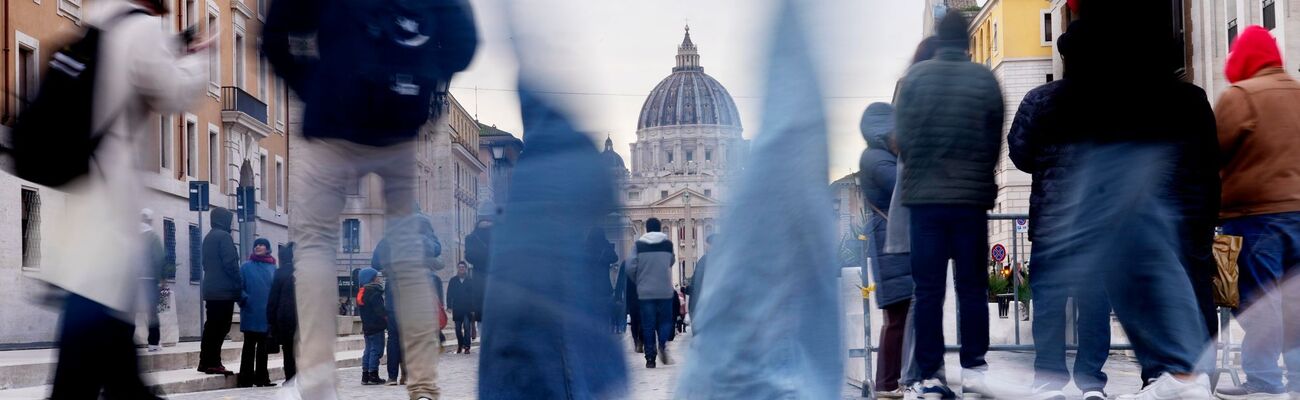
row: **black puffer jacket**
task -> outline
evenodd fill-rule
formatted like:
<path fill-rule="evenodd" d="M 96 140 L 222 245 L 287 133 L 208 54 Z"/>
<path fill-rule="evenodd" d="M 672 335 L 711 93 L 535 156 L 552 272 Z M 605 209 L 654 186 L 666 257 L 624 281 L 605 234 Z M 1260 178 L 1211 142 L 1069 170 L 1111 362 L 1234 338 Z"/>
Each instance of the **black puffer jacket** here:
<path fill-rule="evenodd" d="M 1008 136 L 1009 155 L 1016 168 L 1032 175 L 1032 186 L 1029 211 L 1031 223 L 1029 233 L 1029 240 L 1038 241 L 1038 232 L 1052 232 L 1061 231 L 1063 223 L 1068 223 L 1070 210 L 1059 206 L 1072 189 L 1068 179 L 1075 171 L 1078 160 L 1078 147 L 1066 138 L 1064 134 L 1050 126 L 1049 116 L 1058 113 L 1056 98 L 1066 81 L 1059 80 L 1036 88 L 1027 93 L 1018 109 Z"/>
<path fill-rule="evenodd" d="M 864 113 L 861 124 L 861 131 L 869 146 L 860 159 L 859 184 L 867 201 L 885 214 L 881 215 L 873 209 L 868 225 L 868 255 L 871 259 L 871 271 L 877 287 L 876 295 L 877 305 L 884 307 L 912 298 L 914 285 L 911 275 L 910 257 L 903 254 L 884 254 L 883 250 L 888 223 L 887 218 L 897 176 L 897 158 L 889 149 L 888 138 L 895 129 L 893 107 L 885 103 L 873 103 Z"/>
<path fill-rule="evenodd" d="M 237 251 L 231 234 L 233 219 L 233 215 L 229 210 L 219 207 L 214 207 L 211 212 L 211 229 L 204 238 L 202 245 L 203 276 L 201 283 L 201 289 L 202 299 L 208 301 L 239 301 L 242 296 L 242 279 L 239 268 L 241 258 Z"/>
<path fill-rule="evenodd" d="M 297 329 L 298 321 L 296 302 L 296 285 L 294 275 L 295 268 L 294 255 L 294 242 L 289 244 L 279 246 L 279 267 L 275 272 L 270 291 L 267 314 L 270 325 L 272 338 L 281 345 L 292 346 Z"/>
<path fill-rule="evenodd" d="M 902 82 L 897 104 L 897 126 L 900 157 L 907 167 L 903 172 L 901 201 L 905 205 L 960 205 L 993 208 L 997 192 L 994 171 L 1000 156 L 1001 135 L 1004 119 L 1003 97 L 997 80 L 986 67 L 971 62 L 963 48 L 948 47 L 940 49 L 935 59 L 919 63 L 912 67 Z"/>

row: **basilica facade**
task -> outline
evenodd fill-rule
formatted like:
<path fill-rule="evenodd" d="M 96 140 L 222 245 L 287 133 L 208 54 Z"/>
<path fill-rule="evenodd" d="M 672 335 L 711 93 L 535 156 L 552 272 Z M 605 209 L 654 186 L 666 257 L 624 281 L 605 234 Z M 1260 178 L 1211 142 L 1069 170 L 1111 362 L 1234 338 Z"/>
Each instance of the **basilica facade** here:
<path fill-rule="evenodd" d="M 619 223 L 612 238 L 617 241 L 621 255 L 630 255 L 636 238 L 645 233 L 644 223 L 650 218 L 658 218 L 674 244 L 677 262 L 674 272 L 674 283 L 686 282 L 693 274 L 696 262 L 708 250 L 705 238 L 716 231 L 723 203 L 727 195 L 729 181 L 739 171 L 748 152 L 748 141 L 742 137 L 743 128 L 734 100 L 719 82 L 704 72 L 697 46 L 692 42 L 688 26 L 684 38 L 678 49 L 675 68 L 649 94 L 640 113 L 636 130 L 637 140 L 630 147 L 631 163 L 626 163 L 613 149 L 612 141 L 607 139 L 603 155 L 609 168 L 617 176 L 621 208 L 614 218 Z"/>

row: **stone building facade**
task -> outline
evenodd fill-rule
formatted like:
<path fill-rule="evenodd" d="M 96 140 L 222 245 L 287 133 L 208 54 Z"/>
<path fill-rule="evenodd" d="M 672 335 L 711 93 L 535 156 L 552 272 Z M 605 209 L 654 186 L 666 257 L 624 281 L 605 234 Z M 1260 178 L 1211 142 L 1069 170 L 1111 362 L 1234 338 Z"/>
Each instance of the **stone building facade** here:
<path fill-rule="evenodd" d="M 691 40 L 688 29 L 676 55 L 676 64 L 671 73 L 650 92 L 639 115 L 635 143 L 631 144 L 631 170 L 613 149 L 612 140 L 605 140 L 604 156 L 610 169 L 619 179 L 621 211 L 611 219 L 626 227 L 610 237 L 619 244 L 620 255 L 625 257 L 631 253 L 634 240 L 645 232 L 644 223 L 650 218 L 659 218 L 663 223 L 664 231 L 675 244 L 678 264 L 674 270 L 674 282 L 679 283 L 693 276 L 695 263 L 707 250 L 706 237 L 716 231 L 723 202 L 727 195 L 727 183 L 738 170 L 748 152 L 748 141 L 742 137 L 742 126 L 736 105 L 724 86 L 703 71 L 697 46 Z"/>

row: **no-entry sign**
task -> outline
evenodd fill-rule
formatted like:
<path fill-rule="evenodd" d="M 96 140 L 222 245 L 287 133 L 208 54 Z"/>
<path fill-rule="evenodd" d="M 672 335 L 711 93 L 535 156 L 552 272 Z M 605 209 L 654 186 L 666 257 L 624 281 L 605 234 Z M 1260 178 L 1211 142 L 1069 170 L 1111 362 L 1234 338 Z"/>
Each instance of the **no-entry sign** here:
<path fill-rule="evenodd" d="M 994 261 L 998 262 L 1002 262 L 1006 257 L 1006 248 L 1001 244 L 995 244 L 991 250 L 991 255 Z"/>

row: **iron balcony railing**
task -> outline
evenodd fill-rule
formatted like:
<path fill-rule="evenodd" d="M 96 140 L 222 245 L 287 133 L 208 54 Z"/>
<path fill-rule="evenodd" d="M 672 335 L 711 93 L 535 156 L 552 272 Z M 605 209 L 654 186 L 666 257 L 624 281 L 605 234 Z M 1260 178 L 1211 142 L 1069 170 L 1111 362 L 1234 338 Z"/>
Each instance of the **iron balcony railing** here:
<path fill-rule="evenodd" d="M 222 106 L 222 111 L 234 111 L 242 113 L 264 124 L 268 124 L 268 108 L 266 103 L 260 100 L 251 94 L 238 87 L 227 86 L 222 88 L 221 94 Z"/>

